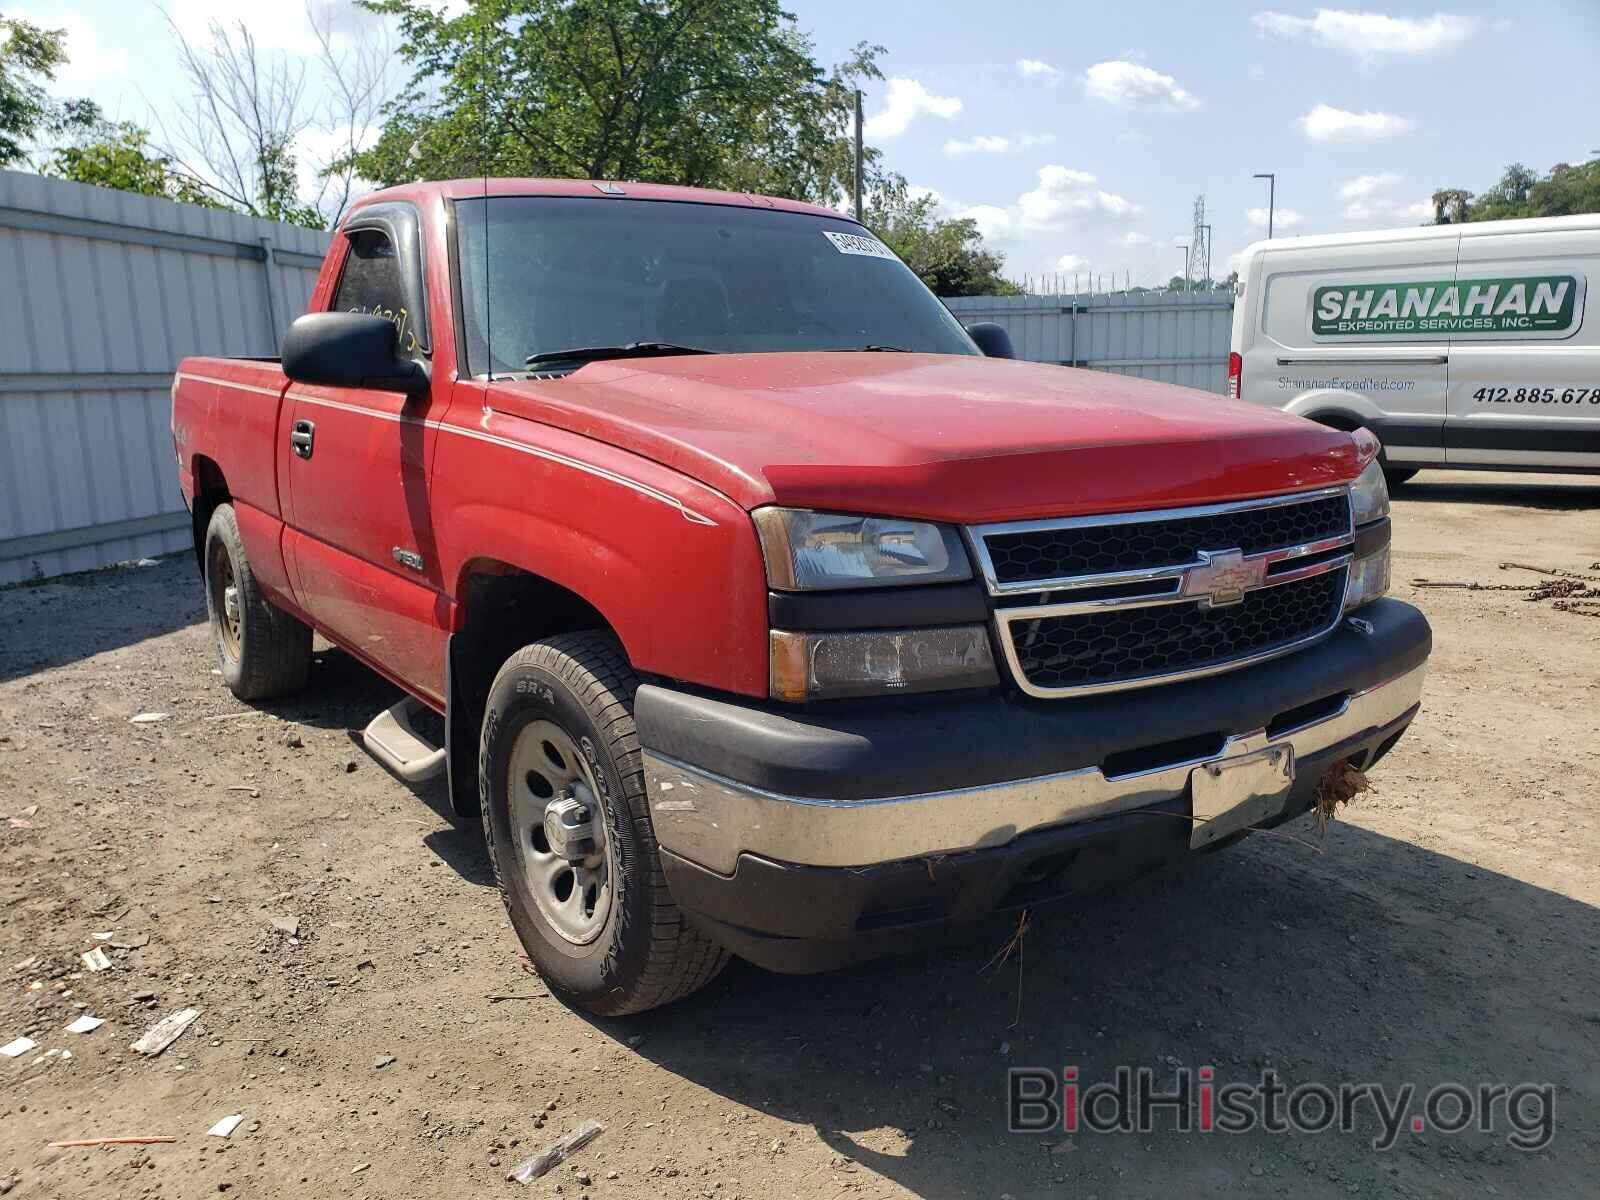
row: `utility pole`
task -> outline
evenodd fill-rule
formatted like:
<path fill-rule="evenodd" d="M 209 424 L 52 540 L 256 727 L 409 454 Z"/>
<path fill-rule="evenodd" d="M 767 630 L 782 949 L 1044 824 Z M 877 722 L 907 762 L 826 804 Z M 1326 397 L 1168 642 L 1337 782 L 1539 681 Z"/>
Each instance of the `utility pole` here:
<path fill-rule="evenodd" d="M 1253 177 L 1259 179 L 1264 178 L 1269 181 L 1269 196 L 1267 236 L 1270 240 L 1273 235 L 1273 220 L 1275 204 L 1275 173 L 1256 173 Z"/>
<path fill-rule="evenodd" d="M 1203 226 L 1205 231 L 1204 268 L 1204 284 L 1209 288 L 1212 278 L 1211 268 L 1212 250 L 1212 227 L 1209 223 Z"/>
<path fill-rule="evenodd" d="M 854 95 L 854 196 L 855 217 L 858 223 L 864 223 L 863 171 L 863 115 L 862 92 L 856 88 Z"/>
<path fill-rule="evenodd" d="M 1190 246 L 1187 244 L 1182 244 L 1179 248 L 1183 251 L 1184 261 L 1183 272 L 1184 286 L 1184 290 L 1188 292 L 1189 286 L 1189 256 Z"/>

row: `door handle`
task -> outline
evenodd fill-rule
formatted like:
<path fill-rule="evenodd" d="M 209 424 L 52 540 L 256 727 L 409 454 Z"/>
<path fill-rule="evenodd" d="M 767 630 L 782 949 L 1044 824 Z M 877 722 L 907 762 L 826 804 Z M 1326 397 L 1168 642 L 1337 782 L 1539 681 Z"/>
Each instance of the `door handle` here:
<path fill-rule="evenodd" d="M 308 459 L 312 456 L 314 445 L 314 423 L 308 420 L 295 420 L 292 426 L 289 440 L 294 453 L 303 459 Z"/>

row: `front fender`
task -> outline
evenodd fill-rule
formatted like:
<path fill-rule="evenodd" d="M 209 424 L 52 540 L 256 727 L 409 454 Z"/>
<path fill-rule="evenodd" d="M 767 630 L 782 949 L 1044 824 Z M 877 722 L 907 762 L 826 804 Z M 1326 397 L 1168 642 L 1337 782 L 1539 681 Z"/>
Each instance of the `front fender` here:
<path fill-rule="evenodd" d="M 442 424 L 432 481 L 442 571 L 458 604 L 465 598 L 465 578 L 475 560 L 492 559 L 545 578 L 583 598 L 601 613 L 619 637 L 636 670 L 724 690 L 765 697 L 768 686 L 765 574 L 752 522 L 743 508 L 718 492 L 650 460 L 563 430 L 489 411 L 468 428 Z"/>

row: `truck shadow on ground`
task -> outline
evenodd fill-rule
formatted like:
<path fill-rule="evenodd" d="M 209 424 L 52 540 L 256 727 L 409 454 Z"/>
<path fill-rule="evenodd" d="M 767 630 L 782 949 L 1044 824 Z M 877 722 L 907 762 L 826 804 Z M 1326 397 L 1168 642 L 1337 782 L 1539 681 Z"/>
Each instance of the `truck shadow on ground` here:
<path fill-rule="evenodd" d="M 1457 477 L 1448 480 L 1432 479 L 1426 471 L 1413 479 L 1394 488 L 1393 495 L 1396 500 L 1466 503 L 1558 511 L 1594 509 L 1600 508 L 1600 481 L 1590 484 L 1571 482 L 1538 483 L 1506 482 L 1488 471 L 1468 481 Z"/>
<path fill-rule="evenodd" d="M 1594 1156 L 1586 1134 L 1600 1119 L 1600 909 L 1412 845 L 1336 822 L 1322 854 L 1264 837 L 1072 906 L 1035 909 L 1018 958 L 987 968 L 1015 921 L 958 950 L 885 960 L 831 975 L 783 978 L 736 963 L 701 996 L 630 1021 L 597 1023 L 621 1041 L 645 1033 L 639 1054 L 731 1101 L 813 1130 L 837 1153 L 829 1195 L 871 1172 L 926 1197 L 1038 1195 L 1048 1191 L 1108 1196 L 1261 1193 L 1482 1193 L 1491 1182 L 1505 1194 L 1578 1194 Z M 1113 1079 L 1118 1065 L 1152 1068 L 1161 1088 L 1171 1088 L 1177 1067 L 1215 1066 L 1217 1081 L 1256 1080 L 1270 1067 L 1291 1087 L 1315 1081 L 1417 1084 L 1416 1113 L 1428 1088 L 1445 1081 L 1556 1084 L 1556 1141 L 1538 1154 L 1510 1148 L 1506 1133 L 1402 1134 L 1396 1149 L 1380 1154 L 1369 1145 L 1380 1127 L 1370 1108 L 1361 1109 L 1354 1134 L 1181 1134 L 1164 1115 L 1151 1134 L 1018 1135 L 1006 1132 L 1007 1067 L 1071 1065 L 1084 1084 Z M 1315 839 L 1306 820 L 1289 829 Z"/>

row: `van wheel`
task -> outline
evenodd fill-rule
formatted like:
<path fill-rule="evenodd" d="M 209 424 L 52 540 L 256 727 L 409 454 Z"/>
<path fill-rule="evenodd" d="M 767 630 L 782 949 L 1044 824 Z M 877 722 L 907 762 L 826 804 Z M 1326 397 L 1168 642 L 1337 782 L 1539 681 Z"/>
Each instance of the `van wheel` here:
<path fill-rule="evenodd" d="M 1410 467 L 1399 468 L 1384 466 L 1383 471 L 1387 485 L 1392 489 L 1406 483 L 1416 475 L 1420 468 Z"/>
<path fill-rule="evenodd" d="M 688 924 L 668 892 L 651 824 L 632 705 L 638 682 L 620 646 L 608 632 L 592 631 L 557 636 L 525 646 L 504 664 L 489 690 L 480 744 L 479 783 L 486 839 L 499 890 L 517 935 L 544 981 L 560 998 L 600 1016 L 638 1013 L 687 996 L 713 979 L 726 962 L 728 952 Z"/>
<path fill-rule="evenodd" d="M 236 698 L 250 702 L 291 694 L 304 686 L 310 669 L 312 632 L 309 627 L 268 600 L 255 579 L 244 550 L 233 505 L 224 503 L 217 507 L 210 518 L 204 544 L 204 575 L 208 616 L 222 677 Z"/>

